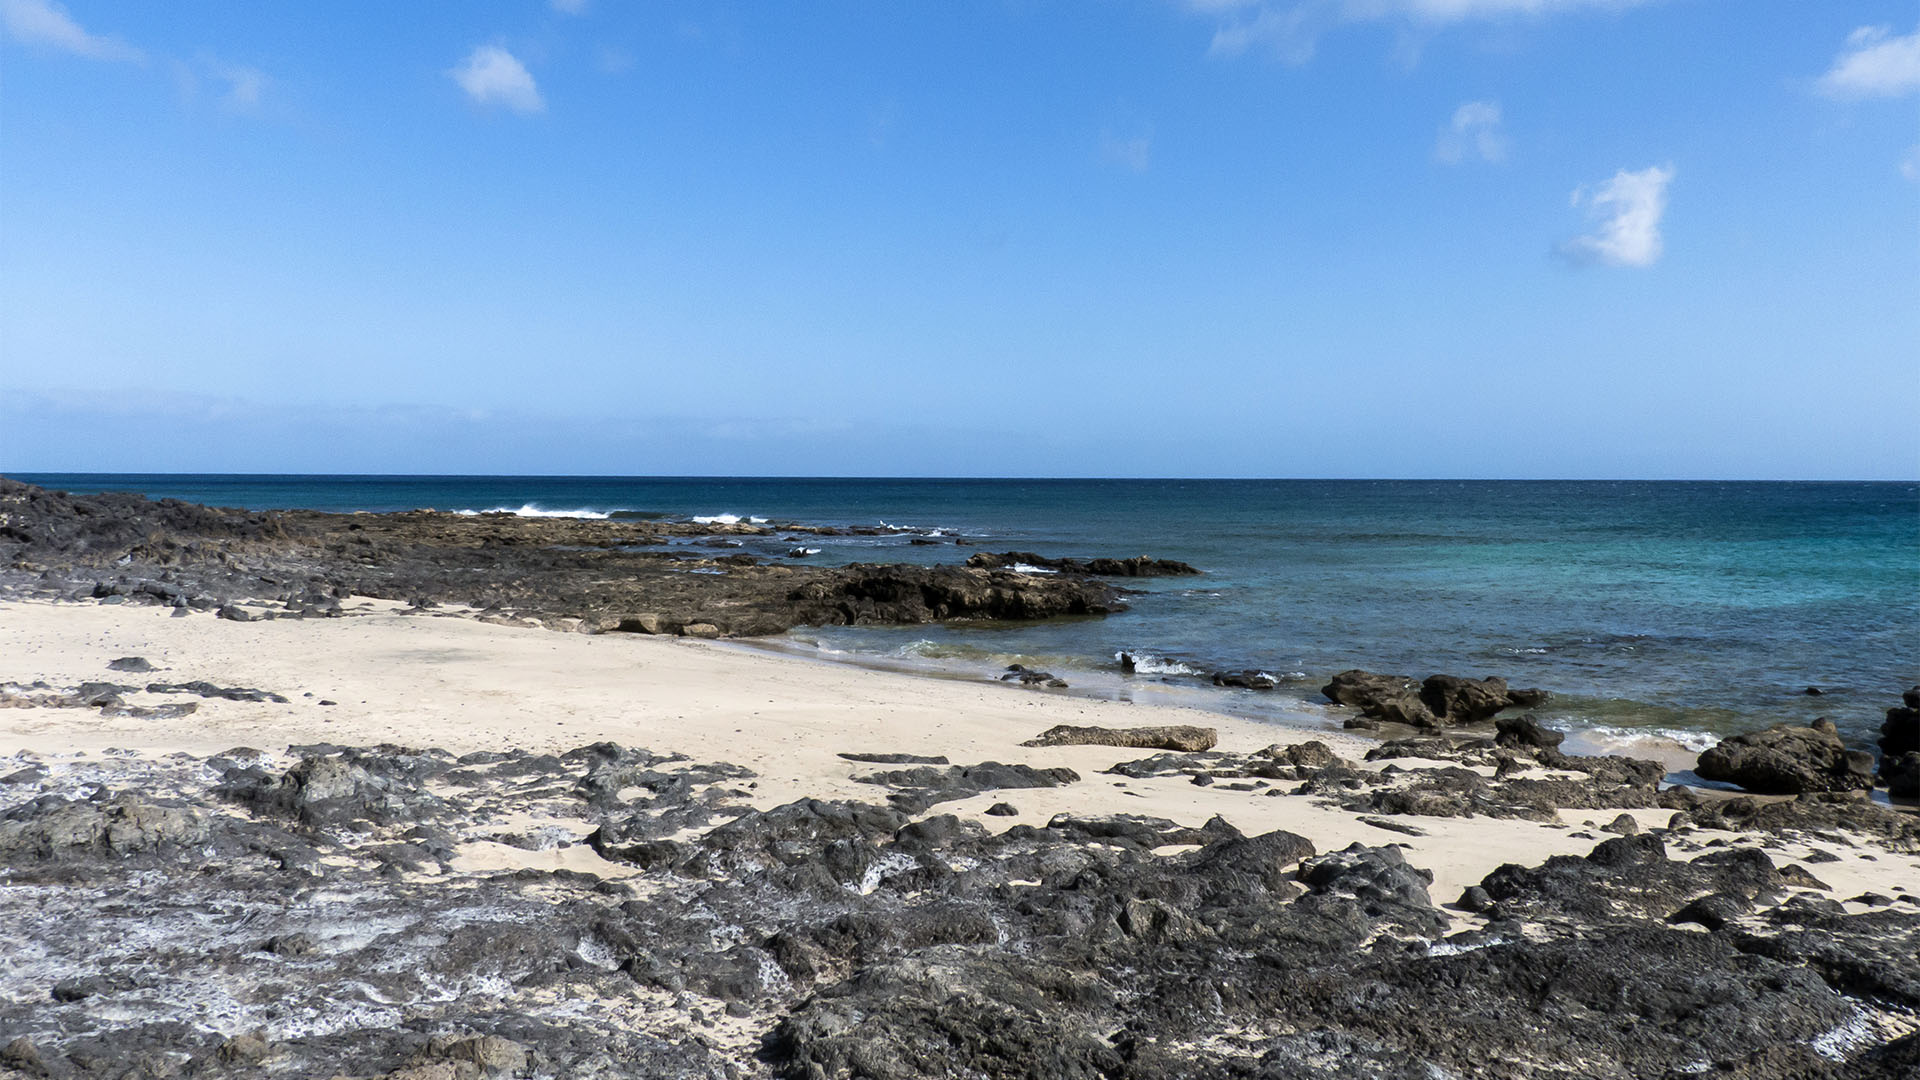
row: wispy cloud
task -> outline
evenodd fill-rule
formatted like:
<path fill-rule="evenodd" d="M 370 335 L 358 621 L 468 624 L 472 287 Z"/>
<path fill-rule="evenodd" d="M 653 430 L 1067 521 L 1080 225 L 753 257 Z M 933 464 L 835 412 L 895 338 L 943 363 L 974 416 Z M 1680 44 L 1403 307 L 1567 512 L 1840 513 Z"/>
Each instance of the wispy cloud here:
<path fill-rule="evenodd" d="M 461 65 L 447 73 L 478 104 L 503 106 L 515 112 L 525 115 L 541 112 L 546 107 L 534 79 L 522 63 L 504 48 L 488 45 L 475 48 Z"/>
<path fill-rule="evenodd" d="M 1664 248 L 1660 228 L 1667 206 L 1667 189 L 1675 174 L 1671 166 L 1657 166 L 1634 172 L 1622 170 L 1595 188 L 1583 186 L 1575 190 L 1570 201 L 1574 207 L 1585 207 L 1596 224 L 1593 232 L 1573 238 L 1560 246 L 1561 253 L 1574 262 L 1627 267 L 1649 267 L 1659 259 Z"/>
<path fill-rule="evenodd" d="M 1471 158 L 1493 163 L 1505 161 L 1510 142 L 1502 130 L 1502 112 L 1498 101 L 1472 101 L 1460 105 L 1455 111 L 1449 124 L 1440 131 L 1434 151 L 1436 159 L 1445 164 L 1458 164 Z"/>
<path fill-rule="evenodd" d="M 177 61 L 173 64 L 175 78 L 184 101 L 194 101 L 200 97 L 204 83 L 211 83 L 215 101 L 222 110 L 239 115 L 259 112 L 263 96 L 271 81 L 265 72 L 252 66 L 229 64 L 203 54 L 191 62 Z"/>
<path fill-rule="evenodd" d="M 576 16 L 585 14 L 589 6 L 590 0 L 549 0 L 551 9 L 561 13 Z"/>
<path fill-rule="evenodd" d="M 1152 137 L 1151 133 L 1132 136 L 1119 136 L 1106 131 L 1101 138 L 1101 159 L 1105 162 L 1138 173 L 1146 172 L 1151 167 Z"/>
<path fill-rule="evenodd" d="M 145 55 L 138 49 L 114 37 L 93 34 L 82 28 L 62 6 L 49 0 L 0 0 L 0 21 L 9 37 L 25 43 L 52 48 L 96 60 L 140 62 Z"/>
<path fill-rule="evenodd" d="M 1920 182 L 1920 145 L 1915 145 L 1908 152 L 1899 165 L 1901 176 L 1910 181 Z"/>
<path fill-rule="evenodd" d="M 1905 36 L 1894 36 L 1888 26 L 1869 26 L 1856 29 L 1847 39 L 1847 49 L 1838 56 L 1829 71 L 1818 80 L 1819 89 L 1830 96 L 1848 98 L 1894 97 L 1920 90 L 1920 28 Z"/>
<path fill-rule="evenodd" d="M 1623 10 L 1652 0 L 1181 0 L 1187 10 L 1219 20 L 1209 51 L 1217 55 L 1236 55 L 1255 50 L 1268 51 L 1287 63 L 1301 64 L 1312 58 L 1319 37 L 1345 23 L 1397 23 L 1409 28 L 1434 28 L 1474 21 L 1545 17 L 1582 10 Z"/>

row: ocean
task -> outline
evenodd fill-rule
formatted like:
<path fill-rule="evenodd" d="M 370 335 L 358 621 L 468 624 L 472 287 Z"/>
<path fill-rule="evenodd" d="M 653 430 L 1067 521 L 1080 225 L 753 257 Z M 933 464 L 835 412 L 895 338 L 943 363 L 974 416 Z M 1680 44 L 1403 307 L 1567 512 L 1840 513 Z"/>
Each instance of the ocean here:
<path fill-rule="evenodd" d="M 1538 715 L 1591 750 L 1666 739 L 1696 750 L 1739 730 L 1829 716 L 1853 743 L 1870 746 L 1885 710 L 1920 679 L 1920 484 L 1791 482 L 871 479 L 14 474 L 29 482 L 77 491 L 124 490 L 226 506 L 381 511 L 418 508 L 648 518 L 736 517 L 837 525 L 895 525 L 916 531 L 892 536 L 806 537 L 814 563 L 960 561 L 973 551 L 1034 551 L 1048 556 L 1149 555 L 1192 562 L 1203 577 L 1130 581 L 1132 610 L 1112 617 L 997 626 L 838 627 L 797 630 L 762 647 L 948 677 L 992 678 L 1013 662 L 1056 672 L 1084 694 L 1202 706 L 1296 726 L 1338 726 L 1317 690 L 1332 673 L 1349 668 L 1410 674 L 1496 675 L 1555 694 Z M 1270 692 L 1213 688 L 1205 674 L 1220 670 L 1266 671 L 1282 681 Z M 773 537 L 742 550 L 780 560 L 797 545 Z M 1120 651 L 1140 659 L 1136 675 L 1121 673 Z"/>

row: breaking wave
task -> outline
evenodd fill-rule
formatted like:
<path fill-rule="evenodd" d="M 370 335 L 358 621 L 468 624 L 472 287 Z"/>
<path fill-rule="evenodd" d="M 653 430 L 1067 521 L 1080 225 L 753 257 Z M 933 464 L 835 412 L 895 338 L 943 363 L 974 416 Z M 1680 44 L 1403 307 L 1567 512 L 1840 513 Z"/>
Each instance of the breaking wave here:
<path fill-rule="evenodd" d="M 561 518 L 595 520 L 604 520 L 627 511 L 599 511 L 587 509 L 545 509 L 530 502 L 518 507 L 495 507 L 484 510 L 464 509 L 453 511 L 460 516 L 478 516 L 484 514 L 509 514 L 514 516 L 530 518 Z"/>

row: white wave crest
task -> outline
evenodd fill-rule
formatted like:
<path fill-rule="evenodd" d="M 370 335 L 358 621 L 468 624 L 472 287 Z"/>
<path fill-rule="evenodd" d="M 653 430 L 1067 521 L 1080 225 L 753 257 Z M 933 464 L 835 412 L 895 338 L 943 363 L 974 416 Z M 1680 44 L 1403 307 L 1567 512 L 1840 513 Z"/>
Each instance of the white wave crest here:
<path fill-rule="evenodd" d="M 1657 727 L 1624 727 L 1603 725 L 1577 727 L 1578 732 L 1590 740 L 1628 745 L 1657 739 L 1675 743 L 1693 752 L 1702 752 L 1718 744 L 1720 737 L 1703 731 L 1677 728 Z"/>
<path fill-rule="evenodd" d="M 532 503 L 527 503 L 517 508 L 509 507 L 495 507 L 484 510 L 464 509 L 453 511 L 460 516 L 477 516 L 483 514 L 509 514 L 514 516 L 530 518 L 562 518 L 592 520 L 601 520 L 608 519 L 612 512 L 586 509 L 565 509 L 553 510 L 542 508 Z"/>
<path fill-rule="evenodd" d="M 1203 674 L 1200 670 L 1181 662 L 1142 652 L 1122 652 L 1115 654 L 1115 660 L 1124 663 L 1122 656 L 1131 656 L 1135 673 L 1149 675 L 1180 675 L 1193 676 Z"/>
<path fill-rule="evenodd" d="M 766 524 L 769 519 L 762 517 L 748 515 L 744 516 L 730 513 L 721 513 L 713 515 L 693 516 L 690 521 L 700 524 L 738 524 L 744 522 L 752 524 Z"/>
<path fill-rule="evenodd" d="M 1058 571 L 1024 563 L 1016 562 L 1008 568 L 1014 572 L 1028 574 L 1056 574 Z"/>

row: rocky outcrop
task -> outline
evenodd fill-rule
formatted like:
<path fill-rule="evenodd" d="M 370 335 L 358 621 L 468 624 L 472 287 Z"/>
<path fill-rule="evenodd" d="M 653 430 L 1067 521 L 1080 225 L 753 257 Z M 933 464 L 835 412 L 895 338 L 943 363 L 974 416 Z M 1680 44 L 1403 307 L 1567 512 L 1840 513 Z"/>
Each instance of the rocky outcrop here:
<path fill-rule="evenodd" d="M 1445 1075 L 1527 1080 L 1570 1063 L 1601 1062 L 1605 1075 L 1890 1080 L 1911 1074 L 1920 988 L 1911 963 L 1920 910 L 1896 901 L 1849 914 L 1803 868 L 1781 864 L 1738 831 L 1705 850 L 1674 829 L 1603 841 L 1588 854 L 1500 868 L 1443 912 L 1420 861 L 1389 842 L 1325 852 L 1293 832 L 1244 833 L 1217 817 L 1197 826 L 1137 815 L 987 818 L 993 825 L 862 802 L 806 799 L 755 809 L 745 769 L 600 743 L 559 755 L 308 746 L 283 759 L 241 748 L 211 759 L 102 757 L 47 760 L 30 788 L 0 783 L 0 826 L 38 822 L 33 840 L 0 845 L 0 1071 L 52 1076 L 354 1076 L 412 1080 L 523 1076 L 622 1078 L 1129 1078 L 1401 1080 Z M 1252 755 L 1163 754 L 1172 761 L 1342 782 L 1360 770 L 1305 742 Z M 1868 813 L 1905 818 L 1869 802 L 1729 800 L 1881 847 L 1908 841 L 1862 829 Z M 960 768 L 969 787 L 1027 786 L 1045 771 L 991 763 Z M 1460 764 L 1539 753 L 1463 740 Z M 884 776 L 904 790 L 951 785 L 950 770 Z M 559 868 L 573 846 L 592 849 L 606 875 Z M 1730 813 L 1700 822 L 1742 831 L 1753 822 Z"/>
<path fill-rule="evenodd" d="M 1874 765 L 1872 754 L 1847 749 L 1832 722 L 1820 718 L 1807 727 L 1781 725 L 1727 739 L 1700 755 L 1696 773 L 1706 779 L 1734 783 L 1747 790 L 1763 794 L 1862 791 L 1872 788 Z"/>
<path fill-rule="evenodd" d="M 1431 729 L 1480 723 L 1491 719 L 1499 712 L 1510 707 L 1535 707 L 1546 702 L 1550 695 L 1539 689 L 1511 689 L 1501 677 L 1474 679 L 1441 674 L 1433 675 L 1418 683 L 1404 675 L 1384 675 L 1356 669 L 1340 672 L 1321 691 L 1331 702 L 1357 707 L 1363 717 Z"/>
<path fill-rule="evenodd" d="M 1210 750 L 1218 743 L 1218 734 L 1215 728 L 1187 725 L 1126 728 L 1122 729 L 1093 726 L 1056 725 L 1021 745 L 1032 747 L 1070 745 L 1088 745 L 1156 749 L 1184 752 L 1197 752 Z"/>
<path fill-rule="evenodd" d="M 704 637 L 767 635 L 801 625 L 906 624 L 945 620 L 1027 620 L 1107 614 L 1126 610 L 1119 590 L 1099 578 L 1181 572 L 1180 564 L 1148 559 L 1069 561 L 1072 572 L 1033 574 L 973 566 L 854 565 L 827 568 L 784 561 L 784 544 L 762 527 L 737 523 L 567 519 L 437 513 L 339 514 L 304 511 L 259 514 L 125 495 L 71 496 L 0 478 L 0 594 L 172 606 L 179 613 L 209 611 L 236 622 L 340 616 L 342 598 L 356 595 L 407 601 L 416 612 L 460 606 L 494 622 L 577 625 L 588 633 L 626 632 Z M 721 554 L 704 544 L 740 544 L 743 539 L 770 546 Z"/>
<path fill-rule="evenodd" d="M 1200 570 L 1184 562 L 1143 556 L 1121 559 L 1102 557 L 1085 560 L 1045 557 L 1032 552 L 976 553 L 967 558 L 967 566 L 981 569 L 1011 569 L 1017 566 L 1027 566 L 1059 573 L 1114 577 L 1154 577 L 1199 575 Z"/>
<path fill-rule="evenodd" d="M 1880 752 L 1879 781 L 1898 797 L 1920 798 L 1920 752 L 1920 685 L 1903 692 L 1903 705 L 1887 708 L 1878 743 Z"/>

